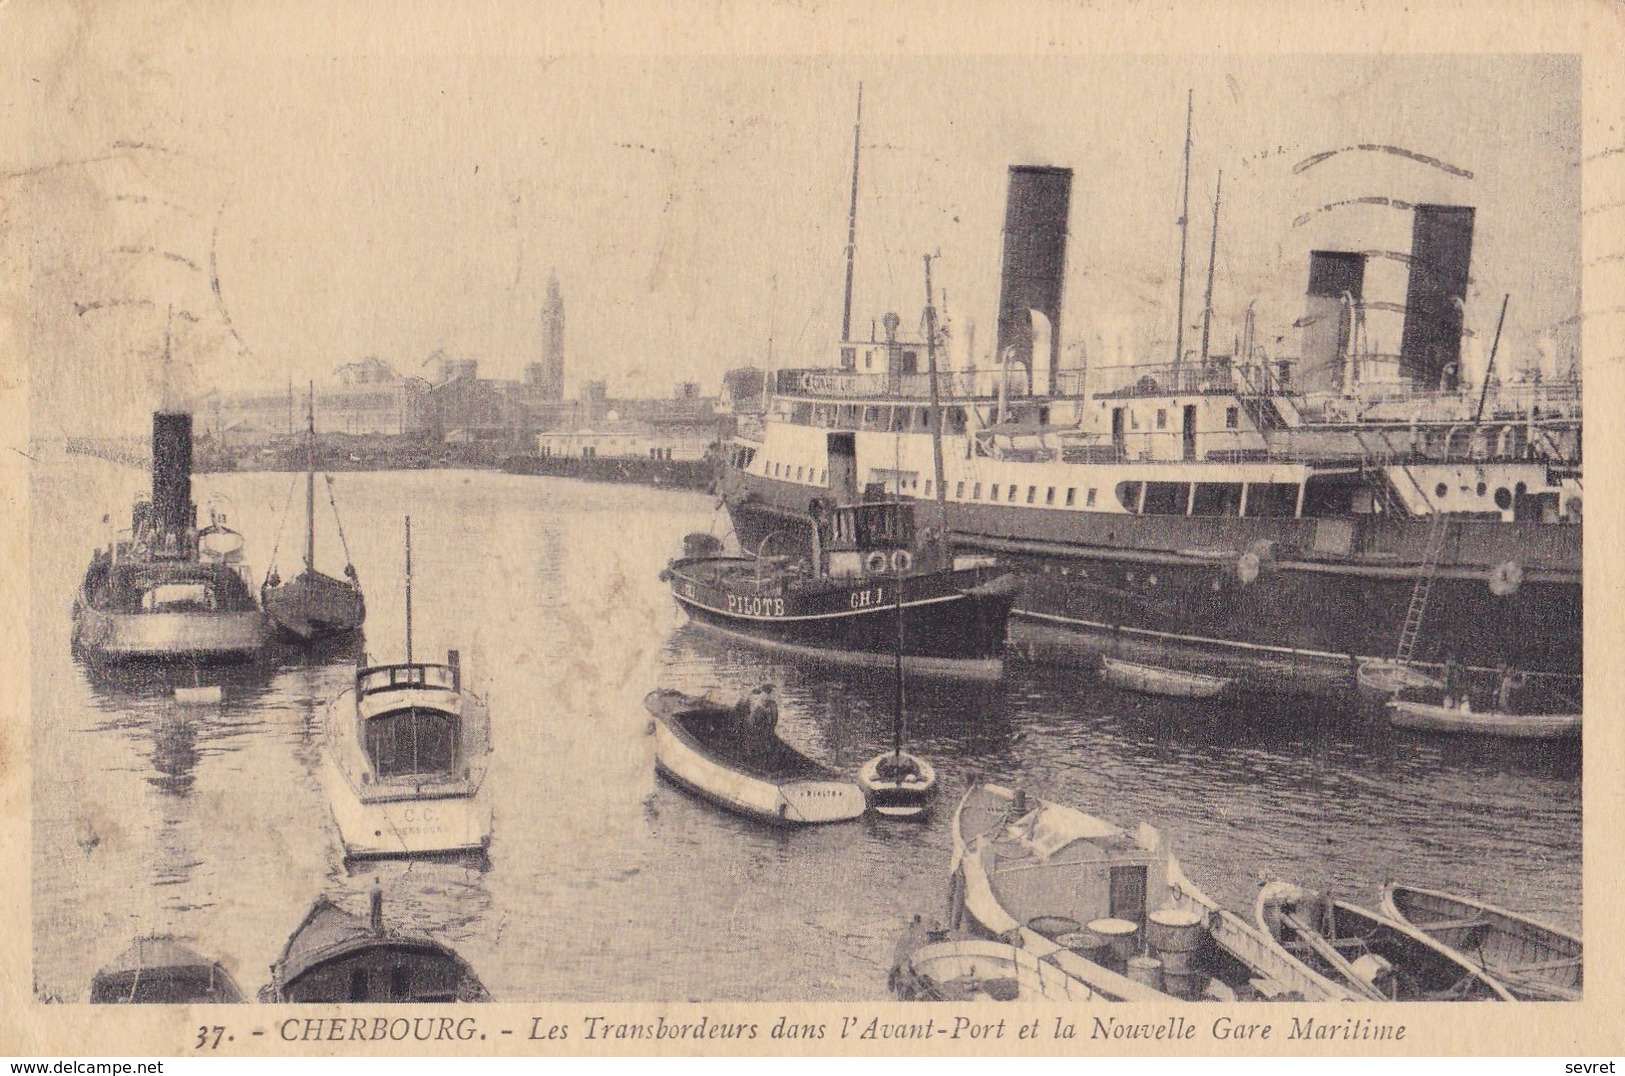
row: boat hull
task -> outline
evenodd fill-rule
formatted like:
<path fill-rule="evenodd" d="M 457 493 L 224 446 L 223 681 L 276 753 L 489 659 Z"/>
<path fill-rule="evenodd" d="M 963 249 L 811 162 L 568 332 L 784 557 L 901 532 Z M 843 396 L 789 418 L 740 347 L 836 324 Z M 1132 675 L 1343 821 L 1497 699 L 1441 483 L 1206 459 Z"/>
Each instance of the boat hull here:
<path fill-rule="evenodd" d="M 332 763 L 328 768 L 329 799 L 347 858 L 399 858 L 426 855 L 481 852 L 488 849 L 493 822 L 491 806 L 481 794 L 435 796 L 431 795 L 367 801 L 362 798 Z"/>
<path fill-rule="evenodd" d="M 1410 925 L 1339 900 L 1327 900 L 1289 883 L 1276 881 L 1262 887 L 1255 902 L 1254 919 L 1259 930 L 1282 955 L 1292 956 L 1286 945 L 1297 945 L 1305 961 L 1338 977 L 1369 1000 L 1414 1001 L 1511 1001 L 1518 1000 L 1485 970 Z M 1373 957 L 1385 962 L 1392 974 L 1384 986 L 1373 973 Z M 1327 913 L 1336 919 L 1328 935 L 1324 924 Z M 1358 938 L 1359 946 L 1351 951 L 1342 943 Z M 1318 935 L 1321 945 L 1309 944 L 1308 934 Z"/>
<path fill-rule="evenodd" d="M 112 661 L 167 660 L 247 660 L 259 652 L 265 644 L 268 634 L 264 616 L 258 611 L 219 613 L 109 613 L 81 601 L 75 610 L 72 639 L 75 650 L 88 658 Z"/>
<path fill-rule="evenodd" d="M 805 759 L 809 775 L 778 778 L 748 773 L 711 753 L 682 727 L 672 696 L 656 692 L 646 704 L 654 717 L 655 762 L 658 773 L 672 782 L 731 811 L 769 824 L 790 826 L 840 822 L 860 818 L 868 807 L 861 787 L 834 771 Z"/>
<path fill-rule="evenodd" d="M 1054 1001 L 1087 1002 L 1095 999 L 1089 987 L 1019 947 L 977 938 L 924 943 L 902 957 L 890 974 L 890 989 L 900 1001 Z"/>
<path fill-rule="evenodd" d="M 1381 911 L 1394 920 L 1408 924 L 1483 968 L 1521 1000 L 1580 1000 L 1583 986 L 1583 942 L 1578 936 L 1489 904 L 1421 888 L 1390 883 L 1382 890 Z"/>
<path fill-rule="evenodd" d="M 1102 679 L 1116 687 L 1141 693 L 1171 697 L 1201 699 L 1212 698 L 1227 689 L 1230 683 L 1229 679 L 1147 665 L 1107 657 L 1102 659 Z"/>
<path fill-rule="evenodd" d="M 905 772 L 899 777 L 887 769 L 887 764 L 898 758 L 898 753 L 886 752 L 871 759 L 860 768 L 857 779 L 866 794 L 871 810 L 880 816 L 900 818 L 920 818 L 928 813 L 934 801 L 937 788 L 936 770 L 926 761 L 908 753 L 901 753 Z"/>
<path fill-rule="evenodd" d="M 849 664 L 890 667 L 896 663 L 899 636 L 896 579 L 889 574 L 844 581 L 810 581 L 804 586 L 760 590 L 741 581 L 751 562 L 744 558 L 698 558 L 675 561 L 668 570 L 673 596 L 694 624 L 774 650 Z M 905 575 L 902 582 L 902 661 L 908 671 L 995 679 L 1001 675 L 1008 620 L 1015 593 L 1014 579 L 986 568 Z"/>
<path fill-rule="evenodd" d="M 1200 518 L 1038 510 L 949 501 L 945 509 L 955 548 L 996 554 L 1007 568 L 1023 573 L 1023 589 L 1011 613 L 1010 644 L 1036 660 L 1088 665 L 1107 655 L 1154 661 L 1172 658 L 1233 678 L 1241 689 L 1338 696 L 1348 691 L 1360 661 L 1392 658 L 1423 558 L 1428 521 Z M 1578 696 L 1583 649 L 1580 527 L 1544 524 L 1459 522 L 1437 571 L 1414 662 L 1437 666 L 1447 657 L 1486 676 L 1503 664 L 1529 673 L 1529 697 Z M 792 534 L 818 489 L 733 469 L 726 476 L 726 503 L 740 543 L 750 549 L 773 534 Z M 1497 572 L 1509 562 L 1521 566 L 1510 592 Z M 1081 473 L 1067 484 L 1098 482 Z"/>
<path fill-rule="evenodd" d="M 359 629 L 365 618 L 365 602 L 359 588 L 345 581 L 314 572 L 304 572 L 295 578 L 276 586 L 267 585 L 261 592 L 262 605 L 268 619 L 280 635 L 302 641 L 311 641 L 344 635 Z"/>
<path fill-rule="evenodd" d="M 1582 719 L 1580 714 L 1511 714 L 1496 712 L 1476 712 L 1394 698 L 1385 704 L 1394 727 L 1442 733 L 1479 735 L 1519 739 L 1551 739 L 1578 738 L 1581 734 Z"/>

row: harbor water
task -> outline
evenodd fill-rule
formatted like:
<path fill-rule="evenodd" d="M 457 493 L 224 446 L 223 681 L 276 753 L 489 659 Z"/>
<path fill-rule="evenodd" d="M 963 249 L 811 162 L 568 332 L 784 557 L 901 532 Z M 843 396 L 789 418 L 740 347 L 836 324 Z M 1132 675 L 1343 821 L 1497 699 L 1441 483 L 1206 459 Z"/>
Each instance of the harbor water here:
<path fill-rule="evenodd" d="M 658 686 L 731 698 L 769 680 L 781 687 L 781 735 L 806 753 L 850 772 L 891 742 L 893 686 L 887 671 L 833 669 L 713 639 L 685 623 L 658 575 L 690 530 L 727 534 L 727 518 L 707 495 L 477 471 L 351 472 L 333 480 L 345 539 L 367 596 L 366 651 L 379 662 L 404 656 L 403 516 L 412 516 L 414 656 L 439 661 L 450 647 L 491 703 L 494 834 L 487 858 L 345 864 L 319 775 L 324 709 L 354 675 L 347 655 L 280 652 L 248 666 L 190 671 L 90 670 L 69 655 L 70 604 L 85 563 L 149 480 L 144 471 L 84 457 L 40 454 L 31 498 L 34 991 L 41 1000 L 85 1001 L 92 975 L 140 935 L 169 934 L 224 964 L 251 994 L 317 896 L 364 915 L 371 889 L 381 888 L 387 916 L 453 944 L 499 1001 L 847 1000 L 884 998 L 892 945 L 910 916 L 945 914 L 953 804 L 974 774 L 1126 824 L 1159 826 L 1194 881 L 1248 919 L 1261 871 L 1369 905 L 1389 878 L 1485 899 L 1573 930 L 1581 926 L 1581 788 L 1578 744 L 1503 742 L 1402 733 L 1351 705 L 1254 699 L 1217 705 L 1127 696 L 1088 673 L 1010 660 L 999 684 L 908 681 L 909 747 L 937 765 L 943 793 L 929 822 L 870 821 L 784 832 L 735 818 L 656 779 L 644 694 Z M 284 577 L 298 570 L 303 545 L 302 474 L 198 475 L 192 492 L 206 523 L 211 498 L 244 536 L 257 587 L 274 548 Z M 335 574 L 345 561 L 324 492 L 318 489 L 317 566 Z M 218 704 L 178 705 L 172 689 L 220 684 Z"/>

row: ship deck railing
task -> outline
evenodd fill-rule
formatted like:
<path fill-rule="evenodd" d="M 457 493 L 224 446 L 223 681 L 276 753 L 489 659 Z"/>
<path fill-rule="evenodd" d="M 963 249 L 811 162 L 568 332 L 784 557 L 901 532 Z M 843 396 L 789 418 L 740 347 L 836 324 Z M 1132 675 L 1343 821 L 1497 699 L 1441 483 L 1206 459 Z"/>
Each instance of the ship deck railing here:
<path fill-rule="evenodd" d="M 775 375 L 774 394 L 783 397 L 860 401 L 865 400 L 892 400 L 929 401 L 932 394 L 932 376 L 928 373 L 863 372 L 823 368 L 778 370 Z M 935 376 L 937 397 L 940 401 L 993 403 L 1001 397 L 1012 400 L 1042 396 L 1048 399 L 1084 398 L 1084 369 L 1055 370 L 1053 391 L 1035 393 L 1028 372 L 1021 365 L 1009 368 L 938 371 Z"/>

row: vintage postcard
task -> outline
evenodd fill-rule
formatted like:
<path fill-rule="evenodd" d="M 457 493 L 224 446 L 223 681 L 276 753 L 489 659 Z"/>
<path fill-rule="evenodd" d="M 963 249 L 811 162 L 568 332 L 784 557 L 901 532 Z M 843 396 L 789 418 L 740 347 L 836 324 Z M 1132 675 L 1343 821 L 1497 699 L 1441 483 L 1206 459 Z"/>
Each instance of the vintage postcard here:
<path fill-rule="evenodd" d="M 0 1054 L 28 1057 L 315 1055 L 1556 1055 L 1579 1062 L 1621 1054 L 1621 918 L 1610 896 L 1619 844 L 1620 373 L 1625 359 L 1625 7 L 1603 0 L 1528 6 L 1059 5 L 364 5 L 16 0 L 0 5 L 6 98 L 0 181 L 8 696 L 0 740 L 0 820 L 8 853 Z"/>

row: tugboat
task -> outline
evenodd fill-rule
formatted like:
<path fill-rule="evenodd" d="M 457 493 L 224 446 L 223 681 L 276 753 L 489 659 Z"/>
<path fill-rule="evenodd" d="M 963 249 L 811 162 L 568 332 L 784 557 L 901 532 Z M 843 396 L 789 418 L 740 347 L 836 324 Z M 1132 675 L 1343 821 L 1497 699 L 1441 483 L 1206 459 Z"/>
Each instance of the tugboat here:
<path fill-rule="evenodd" d="M 915 525 L 914 504 L 888 500 L 835 507 L 808 517 L 814 543 L 811 557 L 769 555 L 772 535 L 750 556 L 726 556 L 714 552 L 672 560 L 662 577 L 670 582 L 675 600 L 698 626 L 775 650 L 849 664 L 885 667 L 894 664 L 898 615 L 904 623 L 903 669 L 912 672 L 992 679 L 1001 677 L 1007 620 L 1017 590 L 1016 577 L 999 570 L 992 558 L 949 558 L 934 536 L 922 541 Z"/>
<path fill-rule="evenodd" d="M 493 815 L 483 787 L 490 754 L 489 720 L 485 700 L 464 685 L 459 652 L 448 651 L 445 665 L 413 661 L 411 626 L 410 518 L 406 531 L 407 635 L 404 663 L 359 667 L 353 687 L 330 703 L 327 719 L 327 775 L 331 804 L 347 858 L 398 857 L 428 854 L 482 852 L 489 843 Z"/>
<path fill-rule="evenodd" d="M 153 420 L 151 497 L 135 502 L 130 530 L 94 553 L 74 602 L 72 642 L 76 654 L 91 660 L 179 660 L 246 659 L 260 651 L 267 637 L 266 625 L 251 588 L 249 568 L 242 560 L 243 539 L 220 513 L 212 513 L 209 527 L 196 528 L 197 509 L 191 498 L 192 414 L 159 410 Z"/>
<path fill-rule="evenodd" d="M 314 394 L 311 388 L 306 445 L 306 522 L 304 570 L 292 580 L 283 581 L 278 578 L 274 564 L 261 590 L 261 601 L 267 615 L 280 633 L 301 641 L 310 642 L 346 635 L 359 629 L 365 617 L 365 603 L 354 566 L 350 561 L 341 525 L 337 530 L 346 555 L 343 580 L 327 575 L 315 569 L 315 457 Z"/>

